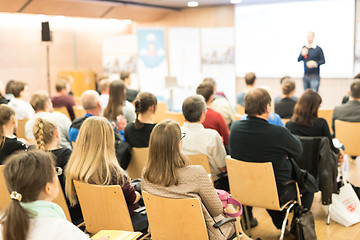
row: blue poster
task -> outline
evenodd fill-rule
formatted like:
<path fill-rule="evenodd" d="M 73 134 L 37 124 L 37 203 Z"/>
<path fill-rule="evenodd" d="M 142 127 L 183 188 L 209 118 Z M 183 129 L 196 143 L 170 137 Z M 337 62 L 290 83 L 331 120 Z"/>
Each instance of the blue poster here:
<path fill-rule="evenodd" d="M 138 39 L 138 55 L 140 61 L 143 61 L 145 68 L 155 68 L 159 67 L 162 62 L 166 61 L 166 54 L 164 36 L 164 31 L 161 29 L 141 29 L 137 31 Z"/>

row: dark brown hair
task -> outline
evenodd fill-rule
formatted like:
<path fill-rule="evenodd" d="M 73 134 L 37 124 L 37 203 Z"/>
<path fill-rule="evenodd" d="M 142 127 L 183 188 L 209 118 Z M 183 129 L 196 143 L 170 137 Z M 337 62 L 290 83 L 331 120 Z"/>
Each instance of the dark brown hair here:
<path fill-rule="evenodd" d="M 14 110 L 7 105 L 5 104 L 0 104 L 0 149 L 2 149 L 5 141 L 5 137 L 4 133 L 3 126 L 9 122 L 12 116 L 15 116 L 15 114 Z"/>
<path fill-rule="evenodd" d="M 256 79 L 256 77 L 255 73 L 251 72 L 250 72 L 245 75 L 245 79 L 246 85 L 253 85 Z"/>
<path fill-rule="evenodd" d="M 297 124 L 307 126 L 309 127 L 313 125 L 315 121 L 318 117 L 318 110 L 322 101 L 321 96 L 315 91 L 311 89 L 307 89 L 302 95 L 296 104 L 294 108 L 294 112 L 292 117 L 291 118 L 291 122 L 293 122 Z"/>
<path fill-rule="evenodd" d="M 351 97 L 356 99 L 360 99 L 360 80 L 356 80 L 351 84 L 350 89 L 350 91 Z"/>
<path fill-rule="evenodd" d="M 166 187 L 173 185 L 177 185 L 179 181 L 176 169 L 182 168 L 188 165 L 188 160 L 181 152 L 179 145 L 181 138 L 181 132 L 180 127 L 178 123 L 172 120 L 164 120 L 156 125 L 153 130 L 150 136 L 149 149 L 149 156 L 144 172 L 143 176 L 145 180 L 154 184 L 158 184 Z"/>
<path fill-rule="evenodd" d="M 15 81 L 12 86 L 12 88 L 11 86 L 12 92 L 15 98 L 19 98 L 20 97 L 20 93 L 24 90 L 26 85 L 27 85 L 27 83 L 20 81 Z"/>
<path fill-rule="evenodd" d="M 296 86 L 294 81 L 290 80 L 285 80 L 282 84 L 282 93 L 285 95 L 289 95 L 291 92 L 295 90 Z"/>
<path fill-rule="evenodd" d="M 120 77 L 121 80 L 126 81 L 124 80 L 130 77 L 130 72 L 121 72 Z"/>
<path fill-rule="evenodd" d="M 21 202 L 32 202 L 37 200 L 41 191 L 45 189 L 46 184 L 53 181 L 55 174 L 55 168 L 54 160 L 51 154 L 49 153 L 38 150 L 34 150 L 26 152 L 19 152 L 12 155 L 5 161 L 4 175 L 8 192 L 16 191 L 22 195 Z M 12 200 L 10 204 L 5 211 L 3 216 L 1 217 L 0 222 L 2 225 L 2 233 L 3 239 L 10 240 L 26 240 L 30 226 L 30 218 L 33 217 L 31 213 L 23 208 L 18 200 Z"/>
<path fill-rule="evenodd" d="M 9 80 L 6 85 L 5 90 L 5 94 L 13 94 L 13 88 L 15 81 L 16 80 Z"/>
<path fill-rule="evenodd" d="M 152 106 L 154 106 L 154 112 L 155 114 L 157 104 L 157 100 L 155 96 L 155 95 L 152 94 L 147 92 L 143 92 L 139 94 L 138 94 L 134 102 L 135 108 L 136 117 L 135 122 L 135 128 L 137 129 L 141 129 L 144 125 L 143 123 L 139 121 L 138 116 L 139 118 L 139 114 L 142 114 L 148 111 L 148 109 Z"/>
<path fill-rule="evenodd" d="M 202 83 L 197 87 L 196 92 L 197 94 L 202 95 L 205 99 L 205 100 L 207 103 L 212 95 L 213 95 L 214 91 L 213 91 L 214 89 L 212 85 L 211 84 L 203 83 Z"/>
<path fill-rule="evenodd" d="M 245 97 L 245 113 L 251 116 L 261 115 L 266 112 L 266 109 L 269 104 L 271 104 L 271 97 L 269 93 L 264 89 L 260 88 L 256 88 L 248 92 Z"/>
<path fill-rule="evenodd" d="M 123 80 L 116 80 L 111 83 L 109 89 L 109 101 L 107 106 L 105 109 L 103 114 L 107 119 L 112 120 L 116 120 L 116 117 L 122 113 L 123 106 L 125 105 L 126 98 L 125 89 L 125 85 Z"/>

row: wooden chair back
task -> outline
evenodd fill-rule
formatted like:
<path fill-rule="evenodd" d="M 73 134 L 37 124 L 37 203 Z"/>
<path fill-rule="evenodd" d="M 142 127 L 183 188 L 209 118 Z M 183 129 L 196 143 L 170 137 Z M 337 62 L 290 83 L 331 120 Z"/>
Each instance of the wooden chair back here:
<path fill-rule="evenodd" d="M 86 113 L 86 111 L 82 106 L 78 105 L 74 106 L 73 105 L 74 115 L 75 113 L 75 118 L 84 117 Z"/>
<path fill-rule="evenodd" d="M 238 113 L 237 112 L 234 116 L 234 121 L 240 120 L 242 116 L 243 115 L 241 115 Z"/>
<path fill-rule="evenodd" d="M 134 231 L 126 202 L 121 187 L 118 185 L 108 185 L 110 186 L 88 184 L 75 180 L 73 181 L 84 219 L 85 225 L 88 232 L 94 234 L 102 230 L 117 230 Z"/>
<path fill-rule="evenodd" d="M 324 118 L 327 122 L 331 133 L 333 132 L 332 125 L 332 121 L 333 111 L 335 110 L 331 109 L 319 109 L 318 112 L 318 117 L 320 118 Z"/>
<path fill-rule="evenodd" d="M 199 199 L 193 198 L 175 199 L 156 196 L 143 191 L 143 197 L 147 211 L 147 214 L 151 231 L 152 240 L 184 239 L 209 240 L 204 218 Z"/>
<path fill-rule="evenodd" d="M 68 111 L 66 107 L 64 106 L 62 107 L 54 108 L 54 111 L 57 112 L 63 113 L 65 115 L 70 119 L 71 119 Z"/>
<path fill-rule="evenodd" d="M 199 154 L 195 155 L 187 155 L 187 156 L 191 162 L 191 165 L 199 165 L 203 166 L 203 167 L 208 174 L 211 174 L 211 172 L 208 157 L 206 155 L 202 154 Z"/>
<path fill-rule="evenodd" d="M 232 196 L 244 205 L 264 208 L 272 210 L 280 210 L 280 206 L 273 168 L 271 162 L 261 163 L 246 162 L 227 157 L 226 160 L 230 189 Z"/>
<path fill-rule="evenodd" d="M 145 166 L 148 160 L 149 150 L 149 148 L 137 148 L 133 147 L 132 150 L 131 155 L 131 159 L 127 169 L 126 170 L 129 177 L 133 179 L 140 178 L 141 178 L 142 173 Z"/>
<path fill-rule="evenodd" d="M 171 119 L 175 121 L 181 126 L 182 126 L 185 121 L 185 118 L 182 113 L 178 112 L 165 111 L 164 117 L 165 118 L 161 120 L 170 119 Z"/>
<path fill-rule="evenodd" d="M 63 210 L 68 221 L 72 222 L 70 214 L 66 200 L 59 180 L 59 193 L 56 199 L 53 200 L 53 202 L 60 206 Z"/>
<path fill-rule="evenodd" d="M 30 119 L 27 118 L 26 119 L 18 120 L 18 125 L 16 131 L 17 138 L 23 138 L 25 139 L 26 137 L 25 130 L 25 126 L 26 122 Z"/>
<path fill-rule="evenodd" d="M 360 156 L 360 122 L 348 122 L 337 120 L 335 120 L 335 137 L 339 139 L 340 142 L 344 144 L 345 149 L 344 152 L 349 155 L 354 156 Z"/>
<path fill-rule="evenodd" d="M 158 123 L 165 119 L 164 117 L 165 117 L 164 115 L 166 111 L 168 111 L 167 103 L 165 102 L 158 102 L 157 104 L 156 111 L 153 117 L 153 121 L 156 123 Z"/>
<path fill-rule="evenodd" d="M 8 205 L 9 205 L 11 201 L 10 197 L 10 193 L 8 191 L 5 180 L 3 173 L 5 165 L 0 165 L 0 212 L 6 209 Z"/>
<path fill-rule="evenodd" d="M 237 113 L 241 115 L 244 115 L 245 113 L 245 108 L 242 106 L 238 104 L 237 103 L 236 110 L 237 108 Z"/>

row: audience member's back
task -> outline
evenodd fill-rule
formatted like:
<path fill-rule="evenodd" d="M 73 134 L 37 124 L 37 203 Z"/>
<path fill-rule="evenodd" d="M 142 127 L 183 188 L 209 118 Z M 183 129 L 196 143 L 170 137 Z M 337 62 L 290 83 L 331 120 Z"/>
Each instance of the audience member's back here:
<path fill-rule="evenodd" d="M 291 117 L 293 113 L 294 107 L 297 101 L 293 99 L 293 97 L 295 90 L 295 82 L 291 80 L 285 80 L 282 84 L 282 92 L 283 94 L 281 99 L 276 103 L 275 104 L 275 113 L 279 114 L 281 118 L 289 118 Z"/>
<path fill-rule="evenodd" d="M 350 94 L 349 101 L 346 103 L 342 105 L 335 107 L 333 115 L 333 129 L 335 132 L 335 123 L 334 125 L 335 120 L 339 120 L 351 122 L 360 122 L 360 80 L 356 80 L 351 84 L 350 89 Z"/>
<path fill-rule="evenodd" d="M 73 108 L 74 105 L 76 105 L 73 96 L 69 94 L 71 90 L 71 87 L 69 81 L 65 79 L 59 79 L 56 83 L 56 96 L 52 97 L 51 99 L 54 108 L 65 107 L 66 107 L 70 117 L 72 121 L 73 120 L 75 119 L 75 114 Z"/>

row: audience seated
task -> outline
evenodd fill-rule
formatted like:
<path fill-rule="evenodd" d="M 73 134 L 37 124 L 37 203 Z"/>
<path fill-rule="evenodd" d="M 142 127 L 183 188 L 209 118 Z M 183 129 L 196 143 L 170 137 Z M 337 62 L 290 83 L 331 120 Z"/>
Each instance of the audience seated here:
<path fill-rule="evenodd" d="M 98 88 L 101 93 L 100 97 L 101 109 L 101 117 L 103 114 L 103 112 L 105 108 L 108 104 L 109 98 L 109 92 L 110 80 L 108 79 L 104 79 L 99 82 Z"/>
<path fill-rule="evenodd" d="M 202 123 L 205 128 L 213 129 L 217 131 L 220 135 L 222 138 L 224 145 L 227 146 L 229 145 L 229 133 L 230 135 L 229 129 L 223 116 L 219 113 L 215 111 L 211 108 L 211 102 L 213 101 L 214 97 L 213 87 L 209 84 L 207 84 L 201 83 L 197 88 L 196 93 L 203 96 L 204 97 L 206 102 L 207 108 L 205 119 L 206 120 Z"/>
<path fill-rule="evenodd" d="M 237 121 L 232 125 L 230 135 L 230 145 L 232 158 L 248 162 L 272 162 L 279 195 L 280 206 L 288 202 L 288 201 L 296 199 L 296 190 L 294 184 L 284 185 L 284 183 L 293 180 L 292 173 L 292 166 L 287 157 L 299 158 L 302 153 L 302 146 L 300 140 L 290 133 L 286 128 L 274 125 L 268 123 L 267 119 L 269 118 L 271 107 L 270 108 L 271 98 L 268 92 L 264 89 L 259 88 L 252 90 L 246 94 L 245 101 L 245 111 L 248 116 L 247 120 Z M 285 216 L 285 210 L 280 212 L 279 211 L 267 210 L 275 226 L 280 229 Z M 302 198 L 302 204 L 310 211 L 313 199 L 313 193 L 304 192 Z M 256 226 L 257 222 L 252 215 L 252 211 L 249 212 L 251 225 Z"/>
<path fill-rule="evenodd" d="M 126 88 L 126 100 L 131 103 L 135 100 L 138 94 L 138 91 L 133 89 L 130 89 L 129 86 L 131 85 L 131 81 L 130 72 L 122 72 L 120 75 L 120 79 L 123 80 Z"/>
<path fill-rule="evenodd" d="M 51 100 L 48 95 L 46 91 L 39 91 L 32 95 L 30 102 L 31 105 L 35 111 L 35 115 L 28 120 L 25 125 L 25 135 L 28 141 L 34 143 L 35 138 L 33 134 L 33 129 L 36 118 L 44 118 L 53 121 L 58 127 L 61 135 L 61 139 L 60 146 L 72 149 L 69 138 L 69 130 L 71 123 L 67 116 L 62 113 L 58 112 L 53 112 L 53 108 Z"/>
<path fill-rule="evenodd" d="M 288 80 L 292 80 L 293 79 L 289 76 L 285 76 L 280 79 L 280 84 L 282 88 L 282 86 L 283 82 Z M 278 96 L 274 98 L 274 102 L 275 104 L 279 102 L 283 97 L 284 96 Z M 295 101 L 297 102 L 298 98 L 299 97 L 292 96 L 291 98 Z"/>
<path fill-rule="evenodd" d="M 9 80 L 6 85 L 5 88 L 5 96 L 9 101 L 15 98 L 13 94 L 13 88 L 15 81 L 13 80 Z"/>
<path fill-rule="evenodd" d="M 212 109 L 215 111 L 221 113 L 224 118 L 228 126 L 230 126 L 234 119 L 236 112 L 234 108 L 231 104 L 226 98 L 221 95 L 216 94 L 217 92 L 218 94 L 215 80 L 211 78 L 207 78 L 203 80 L 203 83 L 209 84 L 213 86 L 214 98 L 214 99 L 211 104 Z"/>
<path fill-rule="evenodd" d="M 334 132 L 335 132 L 335 120 L 340 120 L 350 122 L 360 122 L 360 80 L 356 80 L 351 84 L 349 94 L 350 97 L 348 102 L 342 105 L 335 107 L 332 120 L 333 124 L 332 124 Z"/>
<path fill-rule="evenodd" d="M 12 200 L 9 207 L 3 213 L 0 220 L 1 226 L 1 230 L 0 239 L 13 240 L 27 239 L 46 240 L 50 239 L 67 240 L 81 240 L 90 239 L 87 235 L 67 220 L 61 207 L 51 201 L 59 195 L 59 185 L 57 176 L 61 174 L 62 170 L 55 167 L 52 156 L 48 153 L 37 150 L 16 153 L 7 160 L 4 170 L 5 181 Z"/>
<path fill-rule="evenodd" d="M 148 147 L 149 143 L 150 135 L 152 131 L 156 124 L 154 123 L 152 119 L 155 113 L 157 104 L 157 100 L 155 95 L 147 92 L 143 92 L 138 95 L 134 101 L 136 117 L 135 122 L 128 123 L 125 129 L 124 135 L 125 139 L 132 147 L 143 148 Z"/>
<path fill-rule="evenodd" d="M 189 165 L 189 160 L 181 153 L 182 136 L 179 124 L 172 120 L 165 120 L 156 125 L 150 137 L 149 154 L 149 158 L 143 174 L 142 189 L 151 194 L 171 198 L 198 198 L 201 202 L 202 209 L 208 232 L 209 239 L 228 239 L 234 232 L 234 228 L 232 224 L 228 223 L 217 229 L 212 226 L 217 221 L 224 220 L 222 204 L 206 172 L 202 166 L 194 165 Z M 199 102 L 203 101 L 201 98 Z"/>
<path fill-rule="evenodd" d="M 267 120 L 270 124 L 285 127 L 285 126 L 281 119 L 280 115 L 279 115 L 276 113 L 270 113 L 269 118 Z M 240 120 L 246 120 L 248 116 L 247 114 L 246 114 L 242 116 Z"/>
<path fill-rule="evenodd" d="M 333 145 L 332 138 L 330 132 L 329 127 L 326 120 L 322 118 L 318 118 L 318 110 L 322 101 L 321 97 L 315 90 L 307 89 L 302 95 L 295 106 L 293 115 L 291 119 L 286 123 L 286 127 L 290 130 L 292 134 L 300 136 L 321 136 L 328 137 L 332 151 L 336 154 L 339 154 L 339 160 L 343 162 L 343 154 L 342 150 L 337 148 Z"/>
<path fill-rule="evenodd" d="M 215 188 L 227 190 L 229 189 L 227 179 L 219 178 L 219 174 L 227 172 L 225 160 L 226 152 L 221 137 L 218 132 L 212 129 L 205 129 L 202 124 L 205 120 L 206 112 L 206 105 L 204 97 L 200 95 L 194 95 L 196 96 L 191 96 L 185 99 L 182 106 L 182 111 L 185 118 L 185 122 L 181 128 L 181 130 L 184 135 L 182 141 L 182 152 L 187 155 L 192 154 L 203 154 L 208 156 L 211 173 Z"/>
<path fill-rule="evenodd" d="M 275 104 L 275 113 L 279 114 L 281 118 L 285 118 L 286 119 L 290 118 L 293 114 L 294 107 L 297 101 L 293 99 L 293 96 L 295 92 L 295 88 L 296 86 L 294 81 L 290 80 L 284 80 L 282 84 L 282 92 L 283 94 L 281 99 L 276 103 Z"/>
<path fill-rule="evenodd" d="M 342 104 L 344 104 L 348 102 L 349 101 L 349 97 L 350 93 L 347 94 L 349 95 L 345 95 L 342 100 Z M 360 80 L 360 73 L 356 74 L 358 75 L 355 75 L 353 79 L 355 80 L 353 81 L 357 80 Z"/>
<path fill-rule="evenodd" d="M 245 105 L 245 96 L 247 93 L 248 92 L 253 89 L 255 85 L 256 77 L 255 73 L 251 72 L 250 72 L 245 75 L 245 80 L 246 86 L 243 92 L 239 93 L 237 96 L 237 104 L 238 104 L 244 107 Z"/>
<path fill-rule="evenodd" d="M 56 81 L 56 94 L 55 96 L 51 98 L 52 103 L 54 108 L 65 107 L 67 108 L 70 117 L 72 121 L 75 119 L 75 116 L 73 108 L 76 105 L 73 96 L 69 94 L 71 90 L 71 86 L 68 80 L 62 78 Z"/>
<path fill-rule="evenodd" d="M 28 85 L 24 82 L 19 81 L 15 81 L 12 86 L 12 92 L 14 96 L 14 98 L 7 104 L 15 111 L 16 115 L 16 118 L 19 120 L 30 118 L 34 115 L 34 111 L 30 104 L 27 102 L 29 93 L 29 89 Z"/>
<path fill-rule="evenodd" d="M 0 164 L 3 164 L 3 161 L 10 155 L 14 152 L 18 150 L 27 149 L 27 147 L 24 143 L 24 142 L 19 141 L 14 134 L 15 129 L 16 131 L 17 124 L 17 120 L 15 116 L 15 113 L 8 105 L 2 104 L 0 106 Z"/>
<path fill-rule="evenodd" d="M 107 106 L 104 110 L 104 117 L 113 122 L 117 122 L 116 121 L 117 116 L 122 115 L 123 115 L 128 123 L 130 123 L 134 121 L 136 117 L 135 114 L 133 105 L 131 103 L 127 104 L 126 103 L 126 90 L 125 86 L 124 81 L 120 80 L 116 80 L 116 81 L 111 82 L 109 89 L 109 101 Z M 130 104 L 131 106 L 128 105 Z"/>
<path fill-rule="evenodd" d="M 80 130 L 76 146 L 69 160 L 65 173 L 66 180 L 65 189 L 66 194 L 71 204 L 74 205 L 78 202 L 75 190 L 72 180 L 76 180 L 91 184 L 104 185 L 120 185 L 124 194 L 125 199 L 127 203 L 132 220 L 133 226 L 135 231 L 140 231 L 148 229 L 148 224 L 146 215 L 142 215 L 133 211 L 139 207 L 138 202 L 140 198 L 140 194 L 130 185 L 129 178 L 121 168 L 118 163 L 115 153 L 113 132 L 113 128 L 106 118 L 100 117 L 89 117 L 84 122 Z M 100 142 L 99 140 L 99 136 L 103 136 Z"/>

